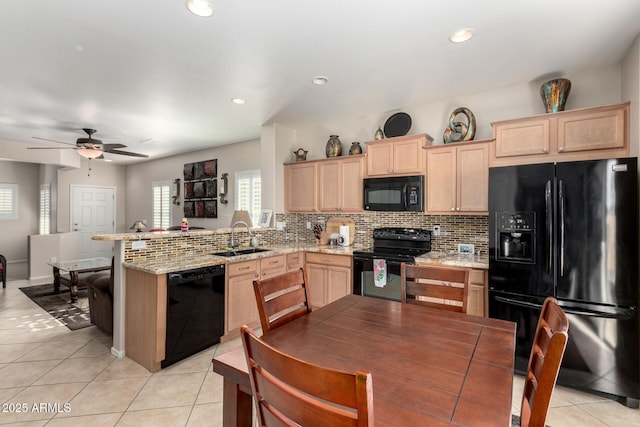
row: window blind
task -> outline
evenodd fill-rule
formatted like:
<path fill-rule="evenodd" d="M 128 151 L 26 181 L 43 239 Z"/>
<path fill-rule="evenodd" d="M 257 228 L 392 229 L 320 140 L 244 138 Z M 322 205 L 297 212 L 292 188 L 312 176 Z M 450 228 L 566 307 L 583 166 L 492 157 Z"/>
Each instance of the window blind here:
<path fill-rule="evenodd" d="M 152 228 L 159 228 L 168 229 L 171 225 L 172 220 L 171 217 L 171 199 L 170 195 L 171 187 L 171 181 L 161 181 L 152 183 L 153 189 L 153 223 Z"/>
<path fill-rule="evenodd" d="M 9 220 L 18 218 L 18 184 L 0 183 L 0 220 Z"/>

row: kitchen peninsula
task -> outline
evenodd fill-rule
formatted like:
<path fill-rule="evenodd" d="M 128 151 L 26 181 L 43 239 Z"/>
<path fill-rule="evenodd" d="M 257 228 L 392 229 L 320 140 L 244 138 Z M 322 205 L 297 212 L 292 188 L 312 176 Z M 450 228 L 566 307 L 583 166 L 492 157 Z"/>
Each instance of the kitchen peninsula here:
<path fill-rule="evenodd" d="M 259 326 L 257 312 L 253 313 L 252 304 L 242 304 L 248 300 L 253 301 L 252 282 L 256 277 L 268 277 L 305 266 L 305 258 L 323 255 L 336 258 L 326 260 L 326 265 L 338 265 L 348 273 L 339 277 L 345 280 L 337 284 L 324 281 L 316 289 L 315 299 L 322 305 L 351 292 L 351 279 L 352 251 L 359 246 L 320 246 L 310 243 L 273 244 L 277 230 L 255 228 L 250 231 L 257 236 L 262 251 L 231 256 L 214 255 L 225 251 L 228 244 L 230 229 L 198 230 L 186 232 L 151 232 L 99 235 L 93 236 L 93 240 L 109 240 L 115 243 L 113 312 L 114 320 L 112 353 L 118 357 L 127 356 L 151 371 L 159 370 L 164 354 L 166 319 L 167 274 L 179 271 L 225 265 L 225 326 L 222 341 L 235 335 L 240 324 L 255 321 L 254 326 Z M 432 253 L 419 258 L 417 262 L 464 266 L 476 269 L 487 269 L 487 260 L 476 256 L 463 256 Z M 146 341 L 149 347 L 143 351 L 137 351 L 127 348 L 127 333 L 141 335 L 135 340 Z M 250 234 L 242 230 L 237 234 L 242 248 L 249 248 Z M 130 314 L 135 313 L 137 322 L 128 325 L 126 320 L 128 309 Z M 316 276 L 319 282 L 322 276 Z"/>

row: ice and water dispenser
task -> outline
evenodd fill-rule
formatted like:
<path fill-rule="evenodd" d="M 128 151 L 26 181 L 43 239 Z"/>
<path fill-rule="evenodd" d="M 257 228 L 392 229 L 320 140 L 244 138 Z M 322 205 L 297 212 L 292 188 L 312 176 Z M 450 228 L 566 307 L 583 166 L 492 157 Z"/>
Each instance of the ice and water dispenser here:
<path fill-rule="evenodd" d="M 497 259 L 507 261 L 534 262 L 535 246 L 535 212 L 499 212 L 496 218 L 497 223 L 496 226 L 497 237 L 496 241 L 498 245 L 497 252 Z"/>

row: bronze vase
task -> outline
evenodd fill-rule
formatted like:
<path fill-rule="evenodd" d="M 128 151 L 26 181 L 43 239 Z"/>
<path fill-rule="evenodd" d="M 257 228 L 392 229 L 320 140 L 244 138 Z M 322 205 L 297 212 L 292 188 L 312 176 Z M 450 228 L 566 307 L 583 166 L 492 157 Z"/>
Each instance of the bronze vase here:
<path fill-rule="evenodd" d="M 326 145 L 326 158 L 341 156 L 342 152 L 342 145 L 340 140 L 337 135 L 331 135 Z"/>
<path fill-rule="evenodd" d="M 349 155 L 353 155 L 362 154 L 362 148 L 359 143 L 360 142 L 353 142 L 349 150 Z"/>
<path fill-rule="evenodd" d="M 562 78 L 551 80 L 543 84 L 540 89 L 540 93 L 546 109 L 546 113 L 552 113 L 562 111 L 564 110 L 567 99 L 571 89 L 571 82 L 567 79 Z"/>

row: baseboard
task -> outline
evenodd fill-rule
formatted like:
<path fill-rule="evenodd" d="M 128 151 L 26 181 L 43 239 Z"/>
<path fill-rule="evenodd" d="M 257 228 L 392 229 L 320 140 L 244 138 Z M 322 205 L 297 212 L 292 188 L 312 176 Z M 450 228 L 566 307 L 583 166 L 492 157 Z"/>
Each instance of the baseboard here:
<path fill-rule="evenodd" d="M 119 358 L 124 358 L 125 356 L 125 351 L 118 350 L 113 347 L 111 347 L 111 351 L 112 355 L 113 355 Z"/>
<path fill-rule="evenodd" d="M 53 281 L 53 276 L 49 275 L 46 275 L 42 276 L 30 276 L 29 275 L 28 280 L 33 280 L 48 279 L 52 281 Z"/>

